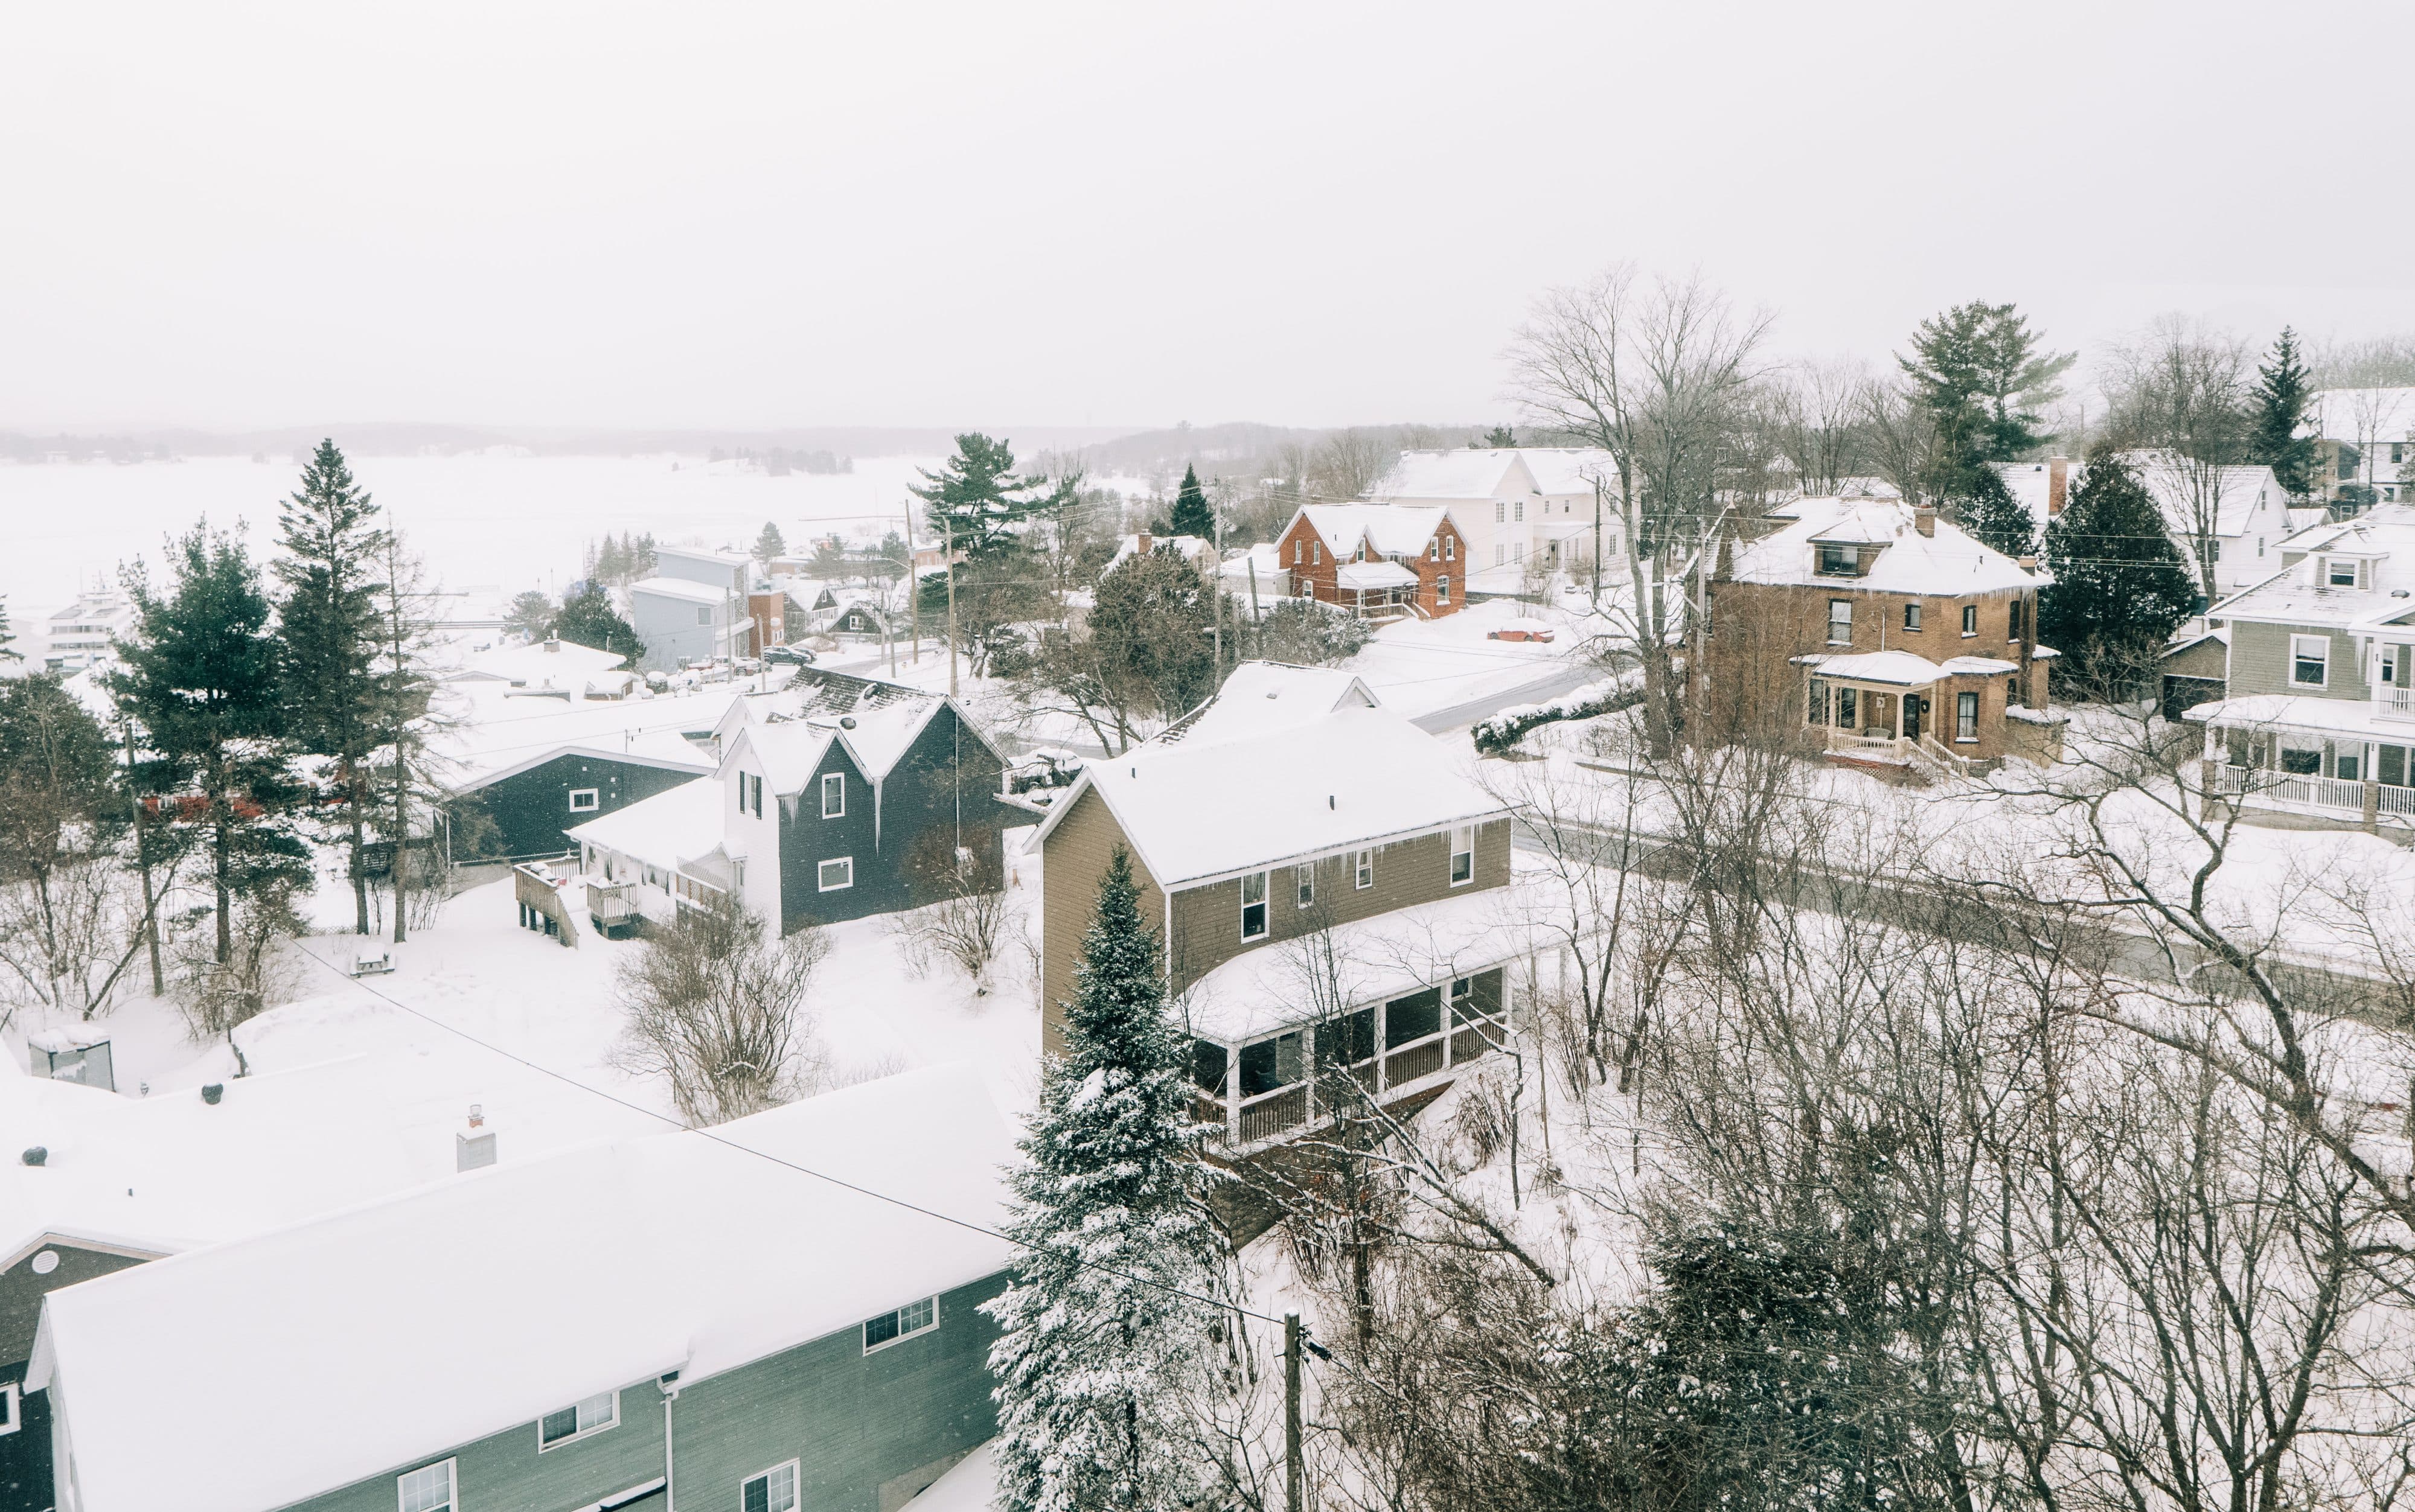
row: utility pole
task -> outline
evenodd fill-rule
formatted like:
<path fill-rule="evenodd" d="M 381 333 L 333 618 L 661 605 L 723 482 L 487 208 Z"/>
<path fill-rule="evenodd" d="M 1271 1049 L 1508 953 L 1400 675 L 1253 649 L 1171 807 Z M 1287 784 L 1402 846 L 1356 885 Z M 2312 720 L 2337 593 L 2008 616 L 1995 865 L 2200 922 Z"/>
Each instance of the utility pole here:
<path fill-rule="evenodd" d="M 947 635 L 950 660 L 949 680 L 949 693 L 952 699 L 957 696 L 957 644 L 952 540 L 952 518 L 945 522 L 943 555 L 947 576 Z"/>
<path fill-rule="evenodd" d="M 1302 1328 L 1299 1311 L 1294 1308 L 1284 1312 L 1285 1434 L 1285 1512 L 1302 1512 L 1301 1439 L 1301 1353 Z"/>
<path fill-rule="evenodd" d="M 1262 624 L 1254 568 L 1254 553 L 1248 560 L 1248 573 L 1252 620 L 1252 628 L 1253 637 L 1258 636 L 1262 631 Z M 1262 650 L 1262 638 L 1257 643 Z"/>
<path fill-rule="evenodd" d="M 1592 478 L 1594 500 L 1593 559 L 1591 576 L 1591 598 L 1593 609 L 1598 612 L 1601 578 L 1602 548 L 1603 482 L 1597 472 Z"/>
<path fill-rule="evenodd" d="M 1213 632 L 1212 654 L 1215 678 L 1221 682 L 1223 673 L 1222 585 L 1222 511 L 1217 509 L 1211 517 L 1212 533 L 1211 549 L 1211 609 Z"/>

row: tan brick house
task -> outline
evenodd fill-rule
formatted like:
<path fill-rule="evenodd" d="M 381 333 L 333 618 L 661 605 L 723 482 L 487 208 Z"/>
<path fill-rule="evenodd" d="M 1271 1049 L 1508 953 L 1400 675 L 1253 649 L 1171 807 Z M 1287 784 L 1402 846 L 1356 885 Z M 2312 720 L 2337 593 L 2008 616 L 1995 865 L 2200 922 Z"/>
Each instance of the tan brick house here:
<path fill-rule="evenodd" d="M 1279 560 L 1303 595 L 1370 617 L 1441 617 L 1464 607 L 1469 560 L 1466 542 L 1448 508 L 1353 503 L 1302 506 L 1278 538 Z"/>
<path fill-rule="evenodd" d="M 1460 774 L 1455 753 L 1378 702 L 1357 678 L 1328 670 L 1252 662 L 1238 668 L 1216 697 L 1158 738 L 1119 757 L 1094 760 L 1054 807 L 1031 843 L 1042 852 L 1042 1047 L 1061 1051 L 1064 1013 L 1102 876 L 1118 846 L 1129 852 L 1147 917 L 1163 942 L 1170 999 L 1192 1034 L 1203 1114 L 1225 1124 L 1229 1145 L 1250 1145 L 1297 1128 L 1316 1116 L 1318 1070 L 1346 1071 L 1388 1104 L 1438 1092 L 1461 1065 L 1498 1044 L 1510 1025 L 1511 962 L 1532 952 L 1510 880 L 1510 808 Z"/>
<path fill-rule="evenodd" d="M 2035 642 L 2035 596 L 2045 581 L 2032 562 L 2005 557 L 1924 508 L 1868 499 L 1805 499 L 1784 507 L 1785 526 L 1756 542 L 1723 541 L 1710 585 L 1709 696 L 1723 718 L 1800 729 L 1836 759 L 1866 764 L 1956 769 L 2013 755 L 2048 757 L 2059 750 L 2059 720 L 2048 713 L 2049 664 L 2056 652 Z"/>

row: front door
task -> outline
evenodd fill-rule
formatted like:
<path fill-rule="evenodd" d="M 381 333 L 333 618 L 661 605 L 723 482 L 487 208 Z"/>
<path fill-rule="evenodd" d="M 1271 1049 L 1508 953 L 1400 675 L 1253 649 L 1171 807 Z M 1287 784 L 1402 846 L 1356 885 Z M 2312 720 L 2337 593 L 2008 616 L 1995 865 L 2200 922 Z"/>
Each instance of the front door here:
<path fill-rule="evenodd" d="M 1921 719 L 1927 701 L 1918 696 L 1907 693 L 1904 696 L 1904 735 L 1909 740 L 1918 741 L 1921 734 Z"/>

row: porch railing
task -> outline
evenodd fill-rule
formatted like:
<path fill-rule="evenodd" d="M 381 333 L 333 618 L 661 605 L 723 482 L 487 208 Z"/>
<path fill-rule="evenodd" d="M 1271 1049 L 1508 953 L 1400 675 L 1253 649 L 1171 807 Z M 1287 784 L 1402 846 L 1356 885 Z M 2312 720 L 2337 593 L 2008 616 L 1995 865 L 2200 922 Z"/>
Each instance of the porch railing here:
<path fill-rule="evenodd" d="M 1309 1104 L 1308 1086 L 1298 1084 L 1245 1102 L 1240 1107 L 1239 1134 L 1242 1143 L 1249 1144 L 1290 1130 L 1307 1120 Z"/>
<path fill-rule="evenodd" d="M 2389 719 L 2415 720 L 2415 687 L 2386 686 L 2378 689 L 2371 701 L 2374 714 L 2378 717 Z"/>
<path fill-rule="evenodd" d="M 2363 812 L 2363 783 L 2316 775 L 2278 773 L 2266 769 L 2245 768 L 2225 764 L 2217 769 L 2217 791 L 2226 796 L 2245 796 L 2309 806 Z M 2391 794 L 2408 790 L 2382 787 L 2382 805 L 2388 812 L 2406 813 L 2415 811 L 2394 805 Z"/>
<path fill-rule="evenodd" d="M 1827 751 L 1837 755 L 1901 761 L 1910 760 L 1908 740 L 1890 736 L 1866 736 L 1832 726 L 1814 726 L 1824 729 Z"/>

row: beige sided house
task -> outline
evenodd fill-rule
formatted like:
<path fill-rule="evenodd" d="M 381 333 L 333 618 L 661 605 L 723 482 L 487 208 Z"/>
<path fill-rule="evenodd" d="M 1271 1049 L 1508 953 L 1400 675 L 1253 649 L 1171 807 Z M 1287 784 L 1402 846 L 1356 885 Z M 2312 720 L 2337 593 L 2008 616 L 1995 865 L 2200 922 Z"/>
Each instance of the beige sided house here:
<path fill-rule="evenodd" d="M 1362 681 L 1343 672 L 1256 662 L 1238 667 L 1217 696 L 1157 738 L 1121 756 L 1093 761 L 1036 833 L 1043 857 L 1042 965 L 1043 1048 L 1063 1050 L 1063 1018 L 1102 878 L 1118 846 L 1130 853 L 1143 908 L 1164 946 L 1169 997 L 1192 1034 L 1203 1115 L 1224 1124 L 1229 1148 L 1255 1147 L 1316 1116 L 1316 1076 L 1342 1067 L 1387 1105 L 1420 1105 L 1509 1031 L 1512 964 L 1535 953 L 1511 875 L 1510 808 L 1462 776 L 1451 750 L 1380 705 Z"/>

